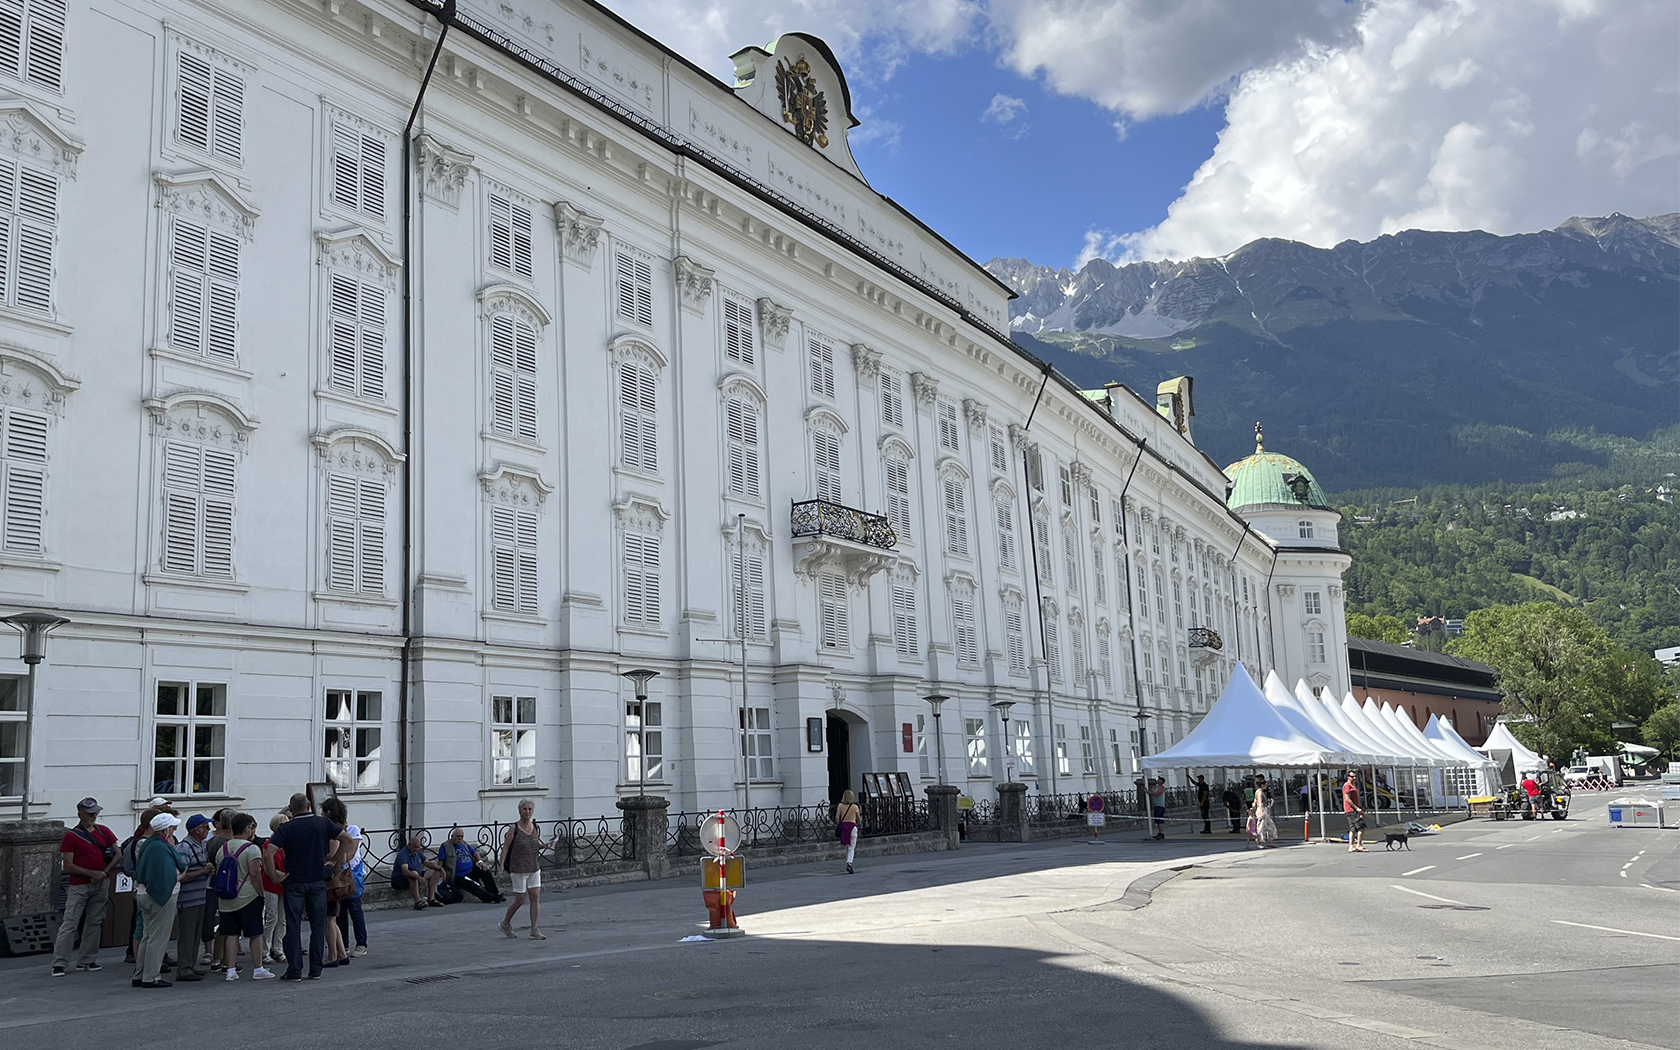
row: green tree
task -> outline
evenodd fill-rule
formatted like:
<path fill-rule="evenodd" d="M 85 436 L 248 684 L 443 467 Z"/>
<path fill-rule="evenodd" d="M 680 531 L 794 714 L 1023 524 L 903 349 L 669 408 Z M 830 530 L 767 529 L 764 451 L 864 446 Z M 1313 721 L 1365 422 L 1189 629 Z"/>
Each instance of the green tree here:
<path fill-rule="evenodd" d="M 1641 730 L 1645 745 L 1657 748 L 1668 759 L 1680 758 L 1680 704 L 1670 703 L 1658 709 L 1646 720 Z"/>
<path fill-rule="evenodd" d="M 1371 615 L 1356 613 L 1346 616 L 1347 633 L 1351 636 L 1397 645 L 1403 644 L 1411 637 L 1407 625 L 1399 617 L 1391 615 Z"/>
<path fill-rule="evenodd" d="M 1584 611 L 1543 602 L 1479 609 L 1465 618 L 1464 633 L 1449 646 L 1452 654 L 1478 660 L 1494 667 L 1512 730 L 1528 746 L 1554 759 L 1566 758 L 1575 744 L 1592 736 L 1591 725 L 1600 722 L 1599 711 L 1612 706 L 1604 702 L 1607 673 L 1603 658 L 1612 648 L 1607 635 Z"/>

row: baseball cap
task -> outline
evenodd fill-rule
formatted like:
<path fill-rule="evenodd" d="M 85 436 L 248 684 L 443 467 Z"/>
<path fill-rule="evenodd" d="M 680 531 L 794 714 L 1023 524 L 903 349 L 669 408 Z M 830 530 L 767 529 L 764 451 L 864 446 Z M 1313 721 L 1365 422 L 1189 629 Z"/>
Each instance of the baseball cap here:
<path fill-rule="evenodd" d="M 151 808 L 163 808 L 169 805 L 168 800 L 162 796 L 158 796 L 151 799 L 148 805 Z"/>
<path fill-rule="evenodd" d="M 150 825 L 154 831 L 162 831 L 171 829 L 180 825 L 181 821 L 177 817 L 167 813 L 160 813 L 153 817 Z"/>
<path fill-rule="evenodd" d="M 102 807 L 98 802 L 96 798 L 90 796 L 83 799 L 76 804 L 79 811 L 95 814 L 102 812 Z"/>
<path fill-rule="evenodd" d="M 202 814 L 195 814 L 186 819 L 186 827 L 189 832 L 201 826 L 208 825 L 212 823 L 210 818 Z"/>

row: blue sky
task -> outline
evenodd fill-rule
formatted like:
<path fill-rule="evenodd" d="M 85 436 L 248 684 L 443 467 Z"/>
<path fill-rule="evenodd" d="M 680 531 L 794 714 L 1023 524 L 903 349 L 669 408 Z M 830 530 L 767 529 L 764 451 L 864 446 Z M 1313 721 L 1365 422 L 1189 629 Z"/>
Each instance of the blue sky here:
<path fill-rule="evenodd" d="M 915 54 L 886 82 L 851 82 L 855 108 L 870 110 L 852 134 L 854 154 L 873 188 L 896 201 L 982 264 L 995 256 L 1018 256 L 1046 266 L 1072 265 L 1091 229 L 1125 234 L 1158 225 L 1197 167 L 1212 154 L 1224 117 L 1218 103 L 1127 126 L 1124 138 L 1115 130 L 1116 115 L 1087 100 L 1057 94 L 998 65 L 994 56 L 978 49 L 951 58 Z M 1006 124 L 981 119 L 998 94 L 1025 102 L 1025 109 Z"/>

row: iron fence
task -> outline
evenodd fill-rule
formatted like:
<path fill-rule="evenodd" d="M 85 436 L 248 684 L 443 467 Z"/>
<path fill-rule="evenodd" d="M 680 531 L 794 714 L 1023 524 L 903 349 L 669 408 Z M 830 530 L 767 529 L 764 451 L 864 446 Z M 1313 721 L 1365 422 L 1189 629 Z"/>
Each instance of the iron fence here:
<path fill-rule="evenodd" d="M 744 846 L 749 849 L 837 841 L 837 828 L 832 807 L 825 805 L 754 807 L 749 809 L 729 808 L 721 810 L 740 824 Z M 932 825 L 927 802 L 891 798 L 860 800 L 861 832 L 873 836 L 911 833 L 928 830 Z M 666 849 L 668 857 L 698 856 L 705 852 L 700 830 L 704 822 L 717 814 L 720 810 L 669 813 L 667 818 Z"/>
<path fill-rule="evenodd" d="M 549 847 L 543 851 L 543 863 L 565 867 L 594 863 L 607 863 L 635 859 L 632 839 L 626 832 L 626 823 L 622 817 L 596 817 L 536 821 L 538 839 Z M 466 824 L 400 829 L 364 830 L 365 863 L 371 873 L 390 874 L 396 854 L 406 847 L 411 836 L 419 836 L 425 851 L 433 857 L 457 826 L 464 832 L 466 844 L 478 851 L 485 866 L 493 866 L 507 832 L 514 823 L 492 822 L 483 824 Z"/>

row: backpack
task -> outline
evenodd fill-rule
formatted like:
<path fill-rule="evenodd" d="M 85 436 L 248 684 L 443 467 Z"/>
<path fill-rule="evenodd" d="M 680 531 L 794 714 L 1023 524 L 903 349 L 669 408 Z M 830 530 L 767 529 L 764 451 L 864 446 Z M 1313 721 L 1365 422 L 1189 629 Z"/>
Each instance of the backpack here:
<path fill-rule="evenodd" d="M 119 847 L 121 859 L 120 869 L 122 874 L 130 878 L 134 878 L 137 870 L 137 857 L 139 840 L 134 836 L 129 836 Z"/>
<path fill-rule="evenodd" d="M 246 842 L 236 851 L 231 854 L 227 852 L 227 843 L 223 844 L 224 857 L 218 866 L 212 879 L 209 889 L 210 894 L 220 899 L 229 900 L 237 898 L 241 889 L 247 878 L 240 863 L 240 858 L 251 843 Z"/>

